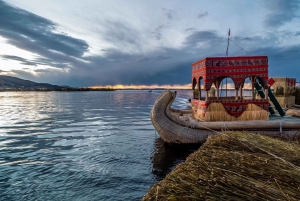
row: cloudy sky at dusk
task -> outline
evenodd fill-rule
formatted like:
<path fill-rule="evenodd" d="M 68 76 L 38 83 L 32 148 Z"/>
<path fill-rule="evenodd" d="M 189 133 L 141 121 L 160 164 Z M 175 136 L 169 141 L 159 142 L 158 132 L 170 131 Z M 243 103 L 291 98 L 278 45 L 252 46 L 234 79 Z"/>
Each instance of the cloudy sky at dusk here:
<path fill-rule="evenodd" d="M 187 84 L 191 82 L 191 64 L 202 58 L 212 56 L 224 56 L 226 51 L 228 27 L 231 29 L 229 56 L 254 55 L 267 55 L 269 59 L 269 76 L 295 77 L 300 81 L 300 0 L 255 0 L 251 1 L 229 0 L 191 0 L 187 1 L 179 0 L 154 0 L 150 1 L 132 0 L 42 0 L 10 0 L 4 1 L 0 0 L 0 74 L 13 76 L 38 82 L 47 82 L 53 84 L 76 86 L 110 85 L 121 84 L 147 85 L 156 84 Z"/>

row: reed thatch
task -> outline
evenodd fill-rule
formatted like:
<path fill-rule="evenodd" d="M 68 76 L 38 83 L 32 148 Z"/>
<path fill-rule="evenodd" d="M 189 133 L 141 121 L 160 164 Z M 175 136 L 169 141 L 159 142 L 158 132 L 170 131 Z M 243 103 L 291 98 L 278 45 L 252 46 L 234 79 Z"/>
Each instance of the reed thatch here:
<path fill-rule="evenodd" d="M 300 105 L 300 88 L 296 87 L 295 98 L 295 103 L 298 105 Z"/>
<path fill-rule="evenodd" d="M 299 117 L 300 117 L 300 110 L 298 109 L 289 109 L 286 111 L 286 115 L 294 116 Z"/>
<path fill-rule="evenodd" d="M 199 106 L 197 111 L 198 112 L 194 114 L 195 118 L 201 121 L 239 121 L 260 120 L 267 120 L 269 119 L 269 115 L 267 111 L 261 108 L 254 104 L 248 104 L 246 109 L 241 116 L 237 117 L 231 116 L 233 115 L 228 114 L 224 107 L 221 103 L 211 103 L 207 108 L 205 115 L 204 117 L 202 114 L 202 109 L 200 105 Z"/>
<path fill-rule="evenodd" d="M 278 102 L 282 108 L 287 108 L 291 107 L 295 105 L 295 96 L 290 96 L 284 97 L 286 96 L 275 96 Z M 271 101 L 270 102 L 271 104 Z"/>
<path fill-rule="evenodd" d="M 274 88 L 274 94 L 277 100 L 281 107 L 285 108 L 288 107 L 288 108 L 293 106 L 295 103 L 295 98 L 296 88 L 294 87 L 288 86 L 288 81 L 286 80 L 290 78 L 282 77 L 278 77 L 276 78 L 272 78 L 276 81 L 275 82 L 272 87 Z"/>
<path fill-rule="evenodd" d="M 278 87 L 281 88 L 279 87 L 283 87 L 283 94 L 284 96 L 288 96 L 291 95 L 292 91 L 292 87 L 289 87 L 288 85 L 288 81 L 286 81 L 290 78 L 282 77 L 275 77 L 277 78 L 273 78 L 275 82 L 272 86 L 274 88 L 274 92 L 276 95 Z"/>
<path fill-rule="evenodd" d="M 205 144 L 197 151 L 190 155 L 184 163 L 180 164 L 163 180 L 153 186 L 143 198 L 142 200 L 241 200 L 299 200 L 300 194 L 300 145 L 295 143 L 287 142 L 265 136 L 240 132 L 227 132 L 219 135 L 210 136 Z"/>
<path fill-rule="evenodd" d="M 242 114 L 242 115 L 237 118 L 238 121 L 242 121 L 257 120 L 268 120 L 269 118 L 269 113 L 265 110 L 254 104 L 248 104 L 246 109 Z"/>

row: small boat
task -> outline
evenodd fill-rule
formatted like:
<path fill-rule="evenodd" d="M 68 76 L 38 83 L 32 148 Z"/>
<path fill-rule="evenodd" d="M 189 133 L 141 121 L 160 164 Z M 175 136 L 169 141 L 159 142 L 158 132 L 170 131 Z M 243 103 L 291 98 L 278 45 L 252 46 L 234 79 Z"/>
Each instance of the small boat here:
<path fill-rule="evenodd" d="M 265 56 L 245 56 L 243 57 L 217 57 L 205 58 L 192 64 L 192 81 L 193 97 L 191 100 L 191 109 L 185 110 L 177 110 L 170 107 L 176 96 L 176 92 L 167 91 L 160 95 L 155 102 L 151 112 L 151 121 L 156 130 L 163 140 L 168 143 L 203 143 L 209 135 L 216 134 L 226 130 L 241 131 L 245 131 L 273 136 L 290 136 L 300 135 L 300 118 L 289 119 L 281 117 L 286 116 L 282 106 L 283 105 L 293 106 L 295 102 L 295 97 L 294 93 L 296 78 L 291 78 L 277 79 L 277 84 L 282 82 L 285 88 L 283 96 L 279 95 L 278 101 L 270 88 L 271 85 L 275 86 L 275 95 L 281 86 L 276 87 L 275 80 L 268 77 L 268 58 Z M 232 79 L 235 92 L 235 96 L 219 97 L 219 90 L 222 80 L 227 77 Z M 251 96 L 248 97 L 243 94 L 244 83 L 246 78 L 250 78 L 251 82 Z M 215 91 L 211 94 L 212 83 L 216 88 L 217 95 L 215 96 Z M 205 90 L 205 97 L 201 96 L 201 90 Z M 277 114 L 278 118 L 268 118 Z M 277 109 L 277 113 L 274 111 L 273 107 Z"/>
<path fill-rule="evenodd" d="M 149 92 L 152 92 L 152 90 L 149 90 Z"/>

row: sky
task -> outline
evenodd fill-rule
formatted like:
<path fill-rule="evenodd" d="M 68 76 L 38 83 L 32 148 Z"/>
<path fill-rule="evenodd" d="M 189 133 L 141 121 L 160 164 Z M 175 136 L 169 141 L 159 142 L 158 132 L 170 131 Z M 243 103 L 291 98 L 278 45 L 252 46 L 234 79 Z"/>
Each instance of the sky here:
<path fill-rule="evenodd" d="M 230 35 L 229 56 L 260 55 L 266 55 L 269 59 L 269 77 L 293 77 L 300 81 L 300 0 L 254 0 L 250 1 L 230 0 L 215 0 L 211 1 L 203 0 L 153 0 L 149 1 L 133 0 L 42 0 L 0 0 L 0 74 L 13 76 L 38 82 L 70 86 L 74 87 L 114 85 L 183 85 L 191 83 L 191 64 L 205 57 L 216 56 L 225 56 L 227 44 L 228 31 L 230 27 Z"/>

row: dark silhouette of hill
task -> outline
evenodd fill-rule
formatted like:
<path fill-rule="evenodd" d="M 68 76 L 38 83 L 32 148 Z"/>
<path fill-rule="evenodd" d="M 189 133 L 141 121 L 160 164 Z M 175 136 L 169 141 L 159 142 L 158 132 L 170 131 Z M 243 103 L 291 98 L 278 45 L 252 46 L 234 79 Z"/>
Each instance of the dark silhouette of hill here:
<path fill-rule="evenodd" d="M 15 77 L 0 75 L 0 89 L 5 90 L 61 90 L 67 87 L 56 86 L 58 85 L 53 85 L 46 83 L 38 83 L 27 80 L 25 80 Z"/>

